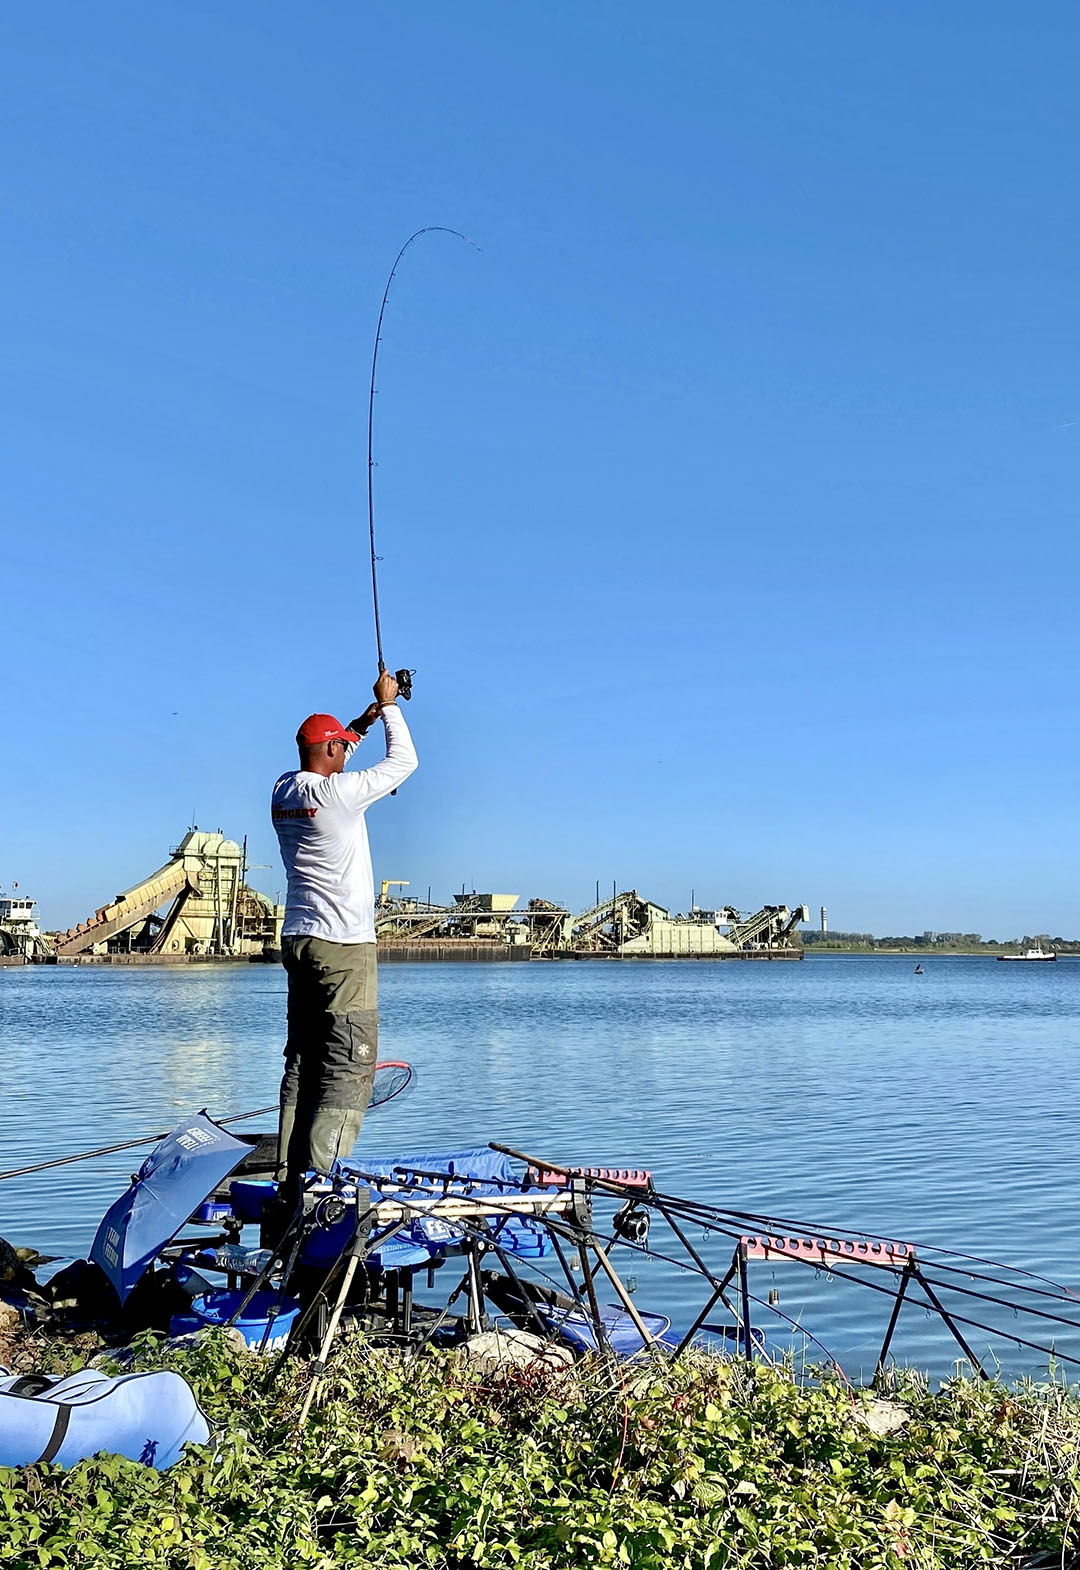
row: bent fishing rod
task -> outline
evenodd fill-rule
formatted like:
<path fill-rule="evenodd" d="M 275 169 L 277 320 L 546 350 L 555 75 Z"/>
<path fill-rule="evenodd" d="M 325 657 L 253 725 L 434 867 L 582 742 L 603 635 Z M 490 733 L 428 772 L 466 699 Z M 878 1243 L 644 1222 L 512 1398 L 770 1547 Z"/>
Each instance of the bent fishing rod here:
<path fill-rule="evenodd" d="M 367 434 L 367 494 L 371 580 L 378 667 L 380 675 L 386 670 L 383 654 L 375 533 L 374 485 L 374 411 L 378 358 L 384 319 L 393 283 L 400 263 L 411 246 L 424 235 L 438 232 L 451 235 L 478 250 L 473 241 L 459 231 L 445 226 L 429 225 L 414 232 L 400 248 L 388 276 L 380 305 L 373 348 L 369 392 Z M 405 699 L 411 698 L 413 670 L 406 668 L 394 672 L 400 696 Z"/>

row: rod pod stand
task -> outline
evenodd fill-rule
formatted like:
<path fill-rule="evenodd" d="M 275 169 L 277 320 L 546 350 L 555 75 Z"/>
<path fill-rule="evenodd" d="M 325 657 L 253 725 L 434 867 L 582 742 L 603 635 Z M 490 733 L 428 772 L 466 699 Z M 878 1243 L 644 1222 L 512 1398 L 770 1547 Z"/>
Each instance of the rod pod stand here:
<path fill-rule="evenodd" d="M 304 1181 L 296 1208 L 288 1225 L 270 1252 L 270 1256 L 249 1286 L 227 1322 L 226 1328 L 232 1328 L 260 1289 L 268 1283 L 276 1268 L 282 1267 L 276 1301 L 269 1309 L 266 1327 L 259 1345 L 259 1352 L 265 1351 L 304 1242 L 314 1232 L 331 1223 L 324 1210 L 326 1196 L 315 1194 L 316 1179 L 310 1177 Z M 286 1245 L 292 1243 L 287 1253 Z"/>

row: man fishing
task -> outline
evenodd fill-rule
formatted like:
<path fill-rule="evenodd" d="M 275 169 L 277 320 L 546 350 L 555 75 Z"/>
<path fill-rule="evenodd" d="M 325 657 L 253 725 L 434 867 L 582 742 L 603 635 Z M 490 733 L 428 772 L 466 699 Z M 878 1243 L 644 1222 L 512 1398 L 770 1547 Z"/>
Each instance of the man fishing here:
<path fill-rule="evenodd" d="M 295 1203 L 303 1173 L 310 1170 L 327 1173 L 336 1159 L 350 1155 L 369 1101 L 377 1053 L 378 1026 L 373 877 L 365 818 L 369 805 L 394 791 L 418 766 L 407 724 L 397 705 L 398 680 L 384 669 L 374 685 L 375 702 L 347 728 L 326 713 L 309 715 L 296 735 L 301 767 L 280 777 L 272 790 L 272 817 L 287 875 L 287 899 L 281 953 L 288 976 L 288 1033 L 280 1095 L 277 1175 L 285 1202 Z M 345 773 L 345 763 L 377 717 L 383 718 L 387 757 L 369 769 Z"/>

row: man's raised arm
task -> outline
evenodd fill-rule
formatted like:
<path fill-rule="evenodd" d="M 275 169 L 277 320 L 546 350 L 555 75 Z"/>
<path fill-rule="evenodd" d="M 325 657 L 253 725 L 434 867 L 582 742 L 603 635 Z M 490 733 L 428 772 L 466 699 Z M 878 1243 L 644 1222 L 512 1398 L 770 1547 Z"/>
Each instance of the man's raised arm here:
<path fill-rule="evenodd" d="M 383 719 L 386 734 L 387 750 L 385 759 L 370 768 L 358 771 L 354 775 L 357 805 L 365 806 L 395 790 L 419 765 L 406 720 L 397 705 L 398 685 L 392 673 L 383 671 L 374 685 L 375 702 L 362 715 L 351 723 L 349 728 L 364 736 L 377 716 Z"/>

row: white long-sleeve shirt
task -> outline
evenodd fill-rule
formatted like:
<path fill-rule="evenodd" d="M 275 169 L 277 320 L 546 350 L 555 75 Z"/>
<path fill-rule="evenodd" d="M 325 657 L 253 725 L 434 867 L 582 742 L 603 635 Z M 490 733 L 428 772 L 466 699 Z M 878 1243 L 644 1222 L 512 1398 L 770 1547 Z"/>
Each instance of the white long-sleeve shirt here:
<path fill-rule="evenodd" d="M 396 706 L 388 705 L 380 711 L 386 728 L 387 757 L 369 769 L 326 776 L 300 769 L 283 775 L 276 781 L 272 796 L 272 817 L 288 879 L 284 935 L 310 935 L 341 943 L 375 942 L 373 877 L 365 817 L 368 806 L 393 791 L 416 769 L 418 761 L 404 716 Z"/>

